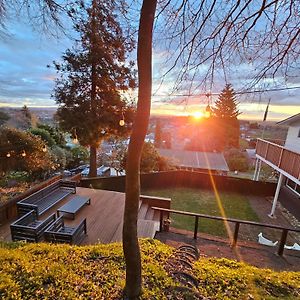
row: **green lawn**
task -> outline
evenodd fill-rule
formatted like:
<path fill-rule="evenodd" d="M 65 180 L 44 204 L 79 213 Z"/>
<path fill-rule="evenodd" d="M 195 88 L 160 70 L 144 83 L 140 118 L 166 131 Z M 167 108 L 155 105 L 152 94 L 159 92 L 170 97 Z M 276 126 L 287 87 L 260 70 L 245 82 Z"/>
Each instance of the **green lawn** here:
<path fill-rule="evenodd" d="M 221 210 L 216 197 L 212 191 L 195 189 L 179 188 L 174 189 L 148 190 L 143 191 L 143 195 L 151 195 L 155 196 L 168 197 L 172 199 L 171 206 L 172 209 L 191 212 L 199 213 L 216 216 L 222 216 Z M 228 217 L 246 220 L 259 221 L 258 217 L 251 207 L 246 196 L 230 192 L 220 192 L 219 195 L 220 199 L 220 203 L 224 209 L 225 215 Z M 220 236 L 226 236 L 226 232 L 225 227 L 221 221 L 203 219 L 199 219 L 199 232 L 203 232 Z M 194 230 L 194 218 L 180 215 L 173 214 L 171 217 L 171 226 L 182 229 L 190 230 Z"/>

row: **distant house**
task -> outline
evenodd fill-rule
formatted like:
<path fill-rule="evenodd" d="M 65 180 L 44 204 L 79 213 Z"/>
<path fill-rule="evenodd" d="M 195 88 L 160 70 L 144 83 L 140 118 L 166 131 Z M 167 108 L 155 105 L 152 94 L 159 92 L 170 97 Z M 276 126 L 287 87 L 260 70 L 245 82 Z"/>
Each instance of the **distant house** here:
<path fill-rule="evenodd" d="M 210 170 L 212 173 L 226 175 L 229 170 L 228 166 L 224 157 L 222 153 L 204 152 L 192 151 L 169 149 L 158 149 L 159 153 L 163 156 L 169 159 L 174 166 L 179 169 L 198 171 L 203 172 L 207 172 Z"/>
<path fill-rule="evenodd" d="M 255 167 L 254 180 L 258 180 L 260 175 L 261 163 L 264 162 L 279 173 L 279 177 L 271 211 L 269 215 L 270 217 L 274 217 L 276 207 L 279 195 L 282 185 L 287 186 L 292 192 L 298 196 L 300 196 L 300 113 L 299 113 L 277 123 L 279 125 L 284 125 L 289 126 L 286 140 L 284 146 L 262 139 L 257 139 L 256 152 L 256 163 Z"/>

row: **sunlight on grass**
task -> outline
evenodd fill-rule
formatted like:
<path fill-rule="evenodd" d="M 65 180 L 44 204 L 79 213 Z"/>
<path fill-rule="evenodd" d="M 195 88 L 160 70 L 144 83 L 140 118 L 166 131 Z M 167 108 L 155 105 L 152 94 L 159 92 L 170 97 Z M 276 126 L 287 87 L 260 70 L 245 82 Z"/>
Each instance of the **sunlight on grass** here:
<path fill-rule="evenodd" d="M 149 190 L 143 191 L 144 194 L 149 195 L 165 197 L 169 197 L 172 199 L 171 204 L 171 208 L 177 210 L 186 211 L 217 216 L 222 216 L 219 207 L 218 202 L 213 191 L 205 190 L 182 188 L 178 188 L 172 189 Z M 251 207 L 247 197 L 240 194 L 228 192 L 221 192 L 219 193 L 225 214 L 228 218 L 234 218 L 255 221 L 259 221 L 258 217 Z M 220 221 L 201 219 L 199 221 L 199 233 L 203 232 L 219 236 L 227 236 L 224 224 Z M 194 218 L 177 215 L 172 215 L 171 218 L 173 227 L 181 229 L 194 230 Z"/>

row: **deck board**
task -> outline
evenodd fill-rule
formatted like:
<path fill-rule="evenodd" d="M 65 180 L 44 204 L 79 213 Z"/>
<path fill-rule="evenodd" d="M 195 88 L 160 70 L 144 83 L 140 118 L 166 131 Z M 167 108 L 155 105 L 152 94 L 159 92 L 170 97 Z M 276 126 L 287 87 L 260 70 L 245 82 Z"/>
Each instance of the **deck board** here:
<path fill-rule="evenodd" d="M 122 239 L 123 216 L 125 201 L 125 195 L 124 193 L 86 188 L 77 188 L 76 196 L 91 197 L 91 204 L 83 207 L 76 215 L 75 220 L 65 219 L 66 226 L 73 226 L 80 223 L 81 219 L 87 218 L 87 230 L 88 234 L 82 243 L 84 244 L 107 243 L 121 241 Z M 157 228 L 157 223 L 150 220 L 144 220 L 147 210 L 140 200 L 139 207 L 142 211 L 139 212 L 138 229 L 138 237 L 154 237 L 155 232 L 155 228 Z M 11 241 L 9 222 L 0 226 L 0 240 Z M 48 212 L 43 215 L 42 219 L 57 211 L 57 209 L 69 201 L 73 195 L 71 195 L 56 205 Z"/>

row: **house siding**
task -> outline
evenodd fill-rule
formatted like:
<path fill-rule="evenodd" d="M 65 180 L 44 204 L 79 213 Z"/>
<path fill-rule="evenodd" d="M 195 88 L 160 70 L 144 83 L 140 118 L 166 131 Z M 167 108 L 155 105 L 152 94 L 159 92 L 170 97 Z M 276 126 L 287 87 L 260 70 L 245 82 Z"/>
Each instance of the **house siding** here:
<path fill-rule="evenodd" d="M 300 139 L 299 135 L 300 127 L 300 120 L 292 123 L 289 127 L 287 136 L 286 140 L 285 145 L 286 148 L 294 151 L 300 153 Z"/>

